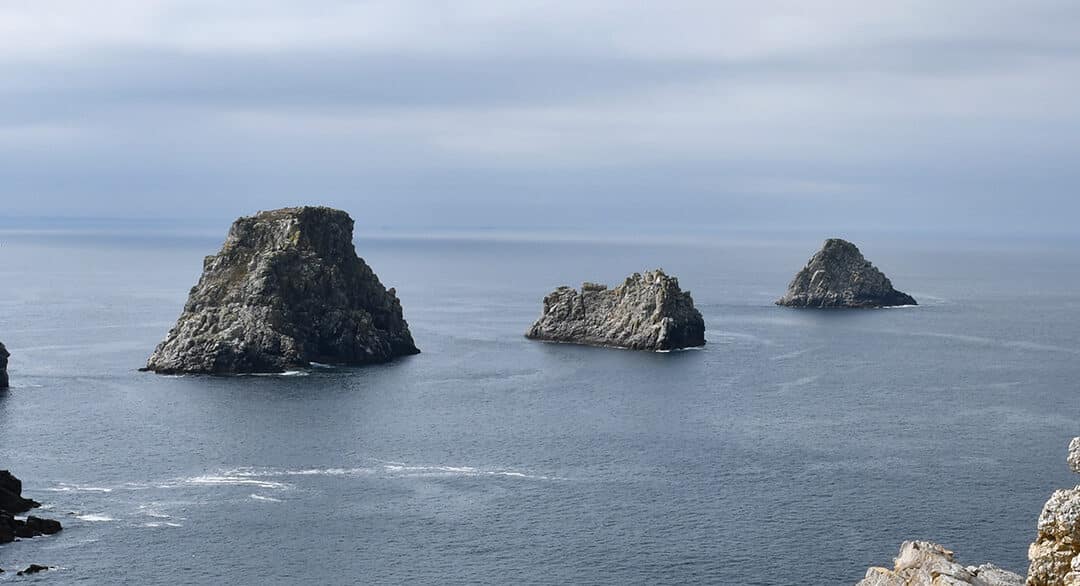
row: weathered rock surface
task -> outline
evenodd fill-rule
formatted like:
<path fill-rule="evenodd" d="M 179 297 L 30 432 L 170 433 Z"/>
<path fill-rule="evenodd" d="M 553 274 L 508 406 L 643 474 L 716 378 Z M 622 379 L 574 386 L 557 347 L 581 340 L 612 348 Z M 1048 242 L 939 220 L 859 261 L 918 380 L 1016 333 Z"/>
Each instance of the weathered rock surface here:
<path fill-rule="evenodd" d="M 353 221 L 345 212 L 323 207 L 297 207 L 264 212 L 235 221 L 219 254 L 205 258 L 202 277 L 192 290 L 178 322 L 148 360 L 145 370 L 161 373 L 200 373 L 221 374 L 278 372 L 316 362 L 349 365 L 387 362 L 398 356 L 418 353 L 394 289 L 386 289 L 365 262 L 356 255 L 353 243 Z"/>
<path fill-rule="evenodd" d="M 963 566 L 955 561 L 954 553 L 937 544 L 924 541 L 909 541 L 902 544 L 899 555 L 894 559 L 894 568 L 873 567 L 868 570 L 865 577 L 856 586 L 1023 586 L 1024 577 L 989 564 L 978 566 Z"/>
<path fill-rule="evenodd" d="M 1069 444 L 1067 460 L 1070 470 L 1076 473 L 1080 474 L 1080 437 L 1074 437 Z"/>
<path fill-rule="evenodd" d="M 807 265 L 798 272 L 790 284 L 787 293 L 775 304 L 793 307 L 844 307 L 863 308 L 908 305 L 916 305 L 916 301 L 910 296 L 894 289 L 889 279 L 871 263 L 866 260 L 855 245 L 842 239 L 827 239 L 821 250 L 812 256 Z"/>
<path fill-rule="evenodd" d="M 695 309 L 690 293 L 681 290 L 677 280 L 658 269 L 629 276 L 623 284 L 611 289 L 604 285 L 584 283 L 580 292 L 569 287 L 560 287 L 544 298 L 542 315 L 526 333 L 526 337 L 539 340 L 656 351 L 703 346 L 705 326 L 700 312 Z"/>
<path fill-rule="evenodd" d="M 32 516 L 28 516 L 24 521 L 14 517 L 41 505 L 36 502 L 22 496 L 22 482 L 7 470 L 0 470 L 0 543 L 7 543 L 13 541 L 16 537 L 25 538 L 57 533 L 63 529 L 58 521 Z"/>
<path fill-rule="evenodd" d="M 1045 504 L 1039 518 L 1036 540 L 1029 547 L 1028 556 L 1030 563 L 1027 582 L 1028 586 L 1080 586 L 1080 519 L 1080 485 L 1073 488 L 1055 491 Z M 1080 436 L 1070 442 L 1067 461 L 1072 471 L 1080 473 Z"/>
<path fill-rule="evenodd" d="M 9 380 L 7 371 L 8 359 L 10 355 L 3 343 L 0 343 L 0 389 L 8 388 L 9 384 Z"/>

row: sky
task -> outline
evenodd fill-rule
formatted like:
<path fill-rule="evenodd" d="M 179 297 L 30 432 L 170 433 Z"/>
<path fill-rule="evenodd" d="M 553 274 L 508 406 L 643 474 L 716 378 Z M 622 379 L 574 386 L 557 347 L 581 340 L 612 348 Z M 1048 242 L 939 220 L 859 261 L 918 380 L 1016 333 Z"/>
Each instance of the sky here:
<path fill-rule="evenodd" d="M 721 1 L 531 0 L 382 1 L 282 0 L 5 0 L 0 3 L 0 218 L 228 218 L 286 205 L 323 204 L 347 209 L 362 226 L 558 227 L 665 226 L 969 231 L 987 234 L 1070 234 L 1080 211 L 1075 189 L 1080 182 L 1080 4 L 1072 0 Z"/>

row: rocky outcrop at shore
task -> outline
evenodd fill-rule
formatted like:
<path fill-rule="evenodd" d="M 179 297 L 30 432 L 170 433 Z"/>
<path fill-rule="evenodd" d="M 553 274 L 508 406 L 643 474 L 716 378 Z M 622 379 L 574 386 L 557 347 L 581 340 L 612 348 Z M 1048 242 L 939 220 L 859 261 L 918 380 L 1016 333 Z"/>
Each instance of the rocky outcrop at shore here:
<path fill-rule="evenodd" d="M 902 544 L 899 555 L 895 558 L 893 568 L 873 567 L 868 570 L 865 577 L 855 586 L 1024 586 L 1024 577 L 989 564 L 977 566 L 964 566 L 955 561 L 954 553 L 938 544 L 924 541 L 909 541 Z"/>
<path fill-rule="evenodd" d="M 894 289 L 889 279 L 871 263 L 866 260 L 855 245 L 842 239 L 827 239 L 821 250 L 812 256 L 807 265 L 795 275 L 784 296 L 776 301 L 777 305 L 795 307 L 837 308 L 841 307 L 864 308 L 909 305 L 916 305 L 916 301 L 910 296 Z"/>
<path fill-rule="evenodd" d="M 1073 488 L 1055 491 L 1045 504 L 1038 520 L 1037 540 L 1029 546 L 1028 557 L 1030 562 L 1027 586 L 1080 586 L 1080 485 Z M 1067 461 L 1071 470 L 1080 474 L 1080 436 L 1071 440 Z"/>
<path fill-rule="evenodd" d="M 356 254 L 353 242 L 353 220 L 343 211 L 322 207 L 298 207 L 263 212 L 236 220 L 219 254 L 205 258 L 203 274 L 191 292 L 178 322 L 148 360 L 145 370 L 161 373 L 195 373 L 222 374 L 278 372 L 315 363 L 355 365 L 386 362 L 400 356 L 418 353 L 394 289 L 386 289 L 368 265 Z"/>
<path fill-rule="evenodd" d="M 642 350 L 662 351 L 705 345 L 704 320 L 694 305 L 690 292 L 681 291 L 677 279 L 659 269 L 635 274 L 613 289 L 594 283 L 584 283 L 580 292 L 569 287 L 560 287 L 544 298 L 542 315 L 525 334 L 527 338 L 540 340 Z"/>
<path fill-rule="evenodd" d="M 875 567 L 868 570 L 865 578 L 855 586 L 1021 586 L 1080 586 L 1080 485 L 1073 488 L 1055 491 L 1045 505 L 1039 518 L 1036 540 L 1029 546 L 1028 555 L 1030 563 L 1027 579 L 989 564 L 976 567 L 970 566 L 965 567 L 955 562 L 952 552 L 939 545 L 928 542 L 904 542 L 893 569 Z M 1072 471 L 1080 473 L 1080 436 L 1071 440 L 1067 461 Z"/>
<path fill-rule="evenodd" d="M 0 389 L 8 388 L 9 384 L 9 380 L 7 371 L 8 359 L 10 355 L 3 343 L 0 343 Z"/>
<path fill-rule="evenodd" d="M 12 541 L 16 538 L 26 538 L 57 533 L 62 529 L 61 524 L 54 520 L 30 516 L 24 520 L 16 519 L 15 515 L 20 515 L 40 506 L 38 502 L 22 497 L 22 482 L 7 470 L 0 470 L 0 543 L 7 543 Z"/>

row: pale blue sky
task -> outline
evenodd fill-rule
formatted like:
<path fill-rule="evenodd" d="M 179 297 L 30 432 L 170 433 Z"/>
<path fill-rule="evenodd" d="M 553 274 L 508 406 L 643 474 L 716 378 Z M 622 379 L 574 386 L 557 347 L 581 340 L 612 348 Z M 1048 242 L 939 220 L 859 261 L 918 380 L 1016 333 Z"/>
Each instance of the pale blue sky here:
<path fill-rule="evenodd" d="M 345 208 L 365 225 L 569 226 L 648 224 L 760 227 L 876 228 L 1068 233 L 1074 230 L 1080 147 L 1080 5 L 1072 1 L 954 1 L 566 2 L 482 0 L 451 2 L 309 0 L 305 1 L 7 0 L 0 4 L 0 216 L 219 218 L 295 203 L 321 203 Z"/>

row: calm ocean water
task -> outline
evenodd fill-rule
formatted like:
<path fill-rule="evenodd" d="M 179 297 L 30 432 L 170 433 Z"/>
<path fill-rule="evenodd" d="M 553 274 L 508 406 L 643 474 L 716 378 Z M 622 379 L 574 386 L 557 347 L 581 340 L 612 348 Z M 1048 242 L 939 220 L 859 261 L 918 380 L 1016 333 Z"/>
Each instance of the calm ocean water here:
<path fill-rule="evenodd" d="M 422 354 L 388 365 L 360 369 L 316 368 L 279 377 L 164 377 L 136 371 L 176 318 L 206 254 L 217 252 L 220 237 L 96 236 L 38 232 L 0 233 L 0 338 L 12 352 L 12 390 L 0 394 L 0 464 L 24 479 L 26 492 L 66 525 L 63 533 L 0 547 L 0 567 L 10 570 L 31 562 L 61 566 L 43 579 L 50 583 L 211 584 L 372 583 L 853 584 L 869 565 L 888 564 L 905 538 L 933 539 L 955 549 L 964 563 L 992 561 L 1021 573 L 1040 507 L 1053 489 L 1075 484 L 1064 464 L 1065 445 L 1080 429 L 1080 252 L 1071 243 L 1018 245 L 855 238 L 869 258 L 924 305 L 917 308 L 841 312 L 789 310 L 771 305 L 822 239 L 816 236 L 778 241 L 685 238 L 641 244 L 613 241 L 379 238 L 358 240 L 358 251 L 399 295 Z M 615 283 L 631 272 L 658 266 L 678 276 L 706 318 L 708 345 L 704 350 L 655 354 L 538 343 L 522 338 L 549 289 L 590 279 Z"/>

